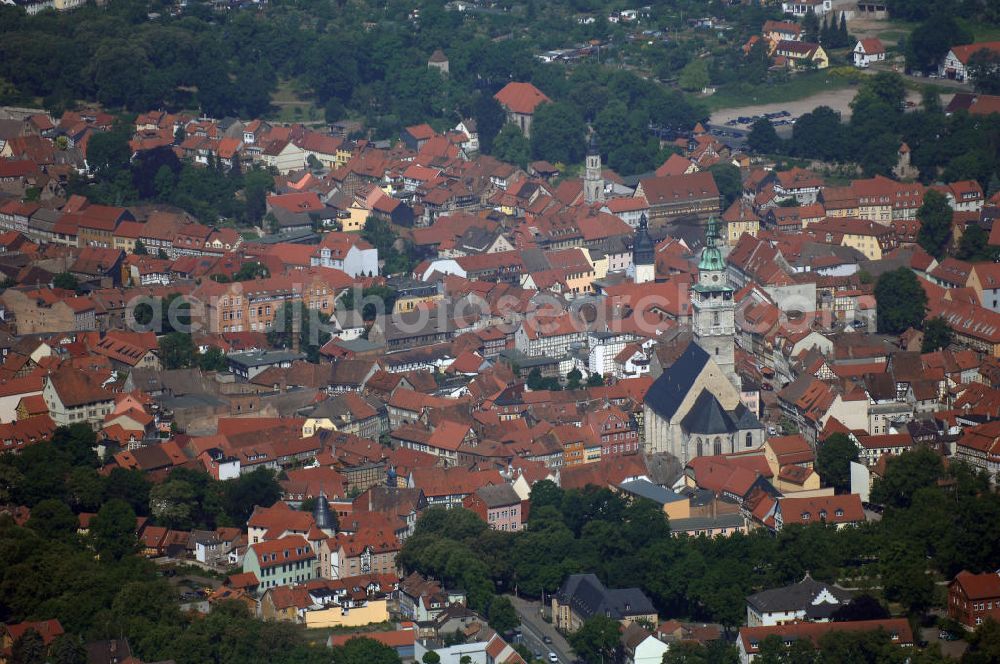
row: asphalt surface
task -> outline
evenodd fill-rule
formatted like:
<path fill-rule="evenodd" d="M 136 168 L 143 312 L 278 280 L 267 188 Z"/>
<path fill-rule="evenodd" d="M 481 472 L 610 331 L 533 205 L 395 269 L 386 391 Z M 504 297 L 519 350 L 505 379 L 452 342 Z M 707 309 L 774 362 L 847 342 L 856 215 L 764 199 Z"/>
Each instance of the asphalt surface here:
<path fill-rule="evenodd" d="M 553 652 L 557 655 L 561 664 L 569 664 L 576 658 L 571 647 L 563 636 L 557 632 L 553 625 L 545 621 L 540 614 L 541 606 L 540 602 L 510 597 L 511 601 L 521 620 L 524 643 L 532 653 L 541 653 L 541 661 L 548 662 L 548 653 Z M 544 637 L 551 639 L 551 643 L 544 643 Z"/>

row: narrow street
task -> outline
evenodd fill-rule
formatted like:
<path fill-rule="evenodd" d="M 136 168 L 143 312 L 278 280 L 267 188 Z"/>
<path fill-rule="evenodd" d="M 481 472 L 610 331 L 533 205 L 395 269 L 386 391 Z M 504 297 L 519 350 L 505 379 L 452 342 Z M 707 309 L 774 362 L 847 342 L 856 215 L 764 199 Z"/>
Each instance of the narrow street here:
<path fill-rule="evenodd" d="M 548 653 L 553 652 L 557 655 L 561 664 L 568 664 L 574 660 L 574 655 L 572 649 L 566 640 L 554 627 L 543 619 L 540 613 L 541 605 L 539 601 L 531 601 L 509 596 L 522 622 L 522 632 L 525 644 L 532 653 L 537 653 L 543 661 L 548 662 Z M 543 642 L 545 637 L 551 639 L 550 643 Z"/>

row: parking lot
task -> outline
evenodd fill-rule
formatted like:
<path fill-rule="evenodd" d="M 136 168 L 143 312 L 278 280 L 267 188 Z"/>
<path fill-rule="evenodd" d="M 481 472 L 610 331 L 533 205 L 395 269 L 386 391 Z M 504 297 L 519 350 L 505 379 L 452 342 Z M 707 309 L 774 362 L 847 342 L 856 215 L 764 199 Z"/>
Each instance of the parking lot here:
<path fill-rule="evenodd" d="M 780 136 L 790 136 L 794 123 L 801 115 L 811 112 L 819 106 L 826 106 L 841 114 L 843 120 L 849 120 L 851 113 L 850 103 L 856 94 L 856 88 L 845 90 L 830 90 L 799 100 L 768 104 L 753 105 L 736 108 L 722 109 L 713 113 L 709 121 L 714 127 L 725 127 L 744 132 L 749 130 L 755 118 L 762 116 L 770 118 Z M 915 108 L 920 101 L 920 94 L 913 90 L 907 90 L 907 101 Z M 951 99 L 947 94 L 943 99 L 944 104 Z M 750 123 L 740 123 L 741 119 L 745 120 L 750 119 Z"/>

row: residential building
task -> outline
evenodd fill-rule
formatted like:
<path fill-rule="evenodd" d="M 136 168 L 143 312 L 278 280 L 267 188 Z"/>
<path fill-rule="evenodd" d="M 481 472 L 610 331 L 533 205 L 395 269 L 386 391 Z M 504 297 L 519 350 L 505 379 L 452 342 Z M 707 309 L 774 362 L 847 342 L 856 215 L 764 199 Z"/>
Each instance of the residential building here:
<path fill-rule="evenodd" d="M 762 591 L 747 598 L 747 623 L 748 627 L 771 626 L 800 621 L 825 622 L 830 620 L 832 614 L 849 602 L 852 596 L 849 592 L 834 585 L 816 581 L 808 573 L 800 582 L 784 587 Z"/>
<path fill-rule="evenodd" d="M 111 413 L 115 405 L 114 394 L 105 388 L 98 377 L 91 373 L 66 366 L 60 368 L 46 377 L 42 393 L 50 416 L 57 426 L 68 426 L 72 424 L 84 423 L 96 430 L 100 429 L 106 416 Z"/>
<path fill-rule="evenodd" d="M 770 636 L 776 636 L 786 645 L 802 640 L 806 640 L 817 646 L 822 637 L 832 633 L 848 633 L 884 631 L 892 643 L 907 648 L 912 648 L 914 644 L 914 637 L 907 618 L 890 618 L 881 620 L 814 623 L 793 623 L 770 626 L 744 627 L 740 629 L 737 646 L 741 664 L 749 664 L 755 661 L 761 644 Z"/>
<path fill-rule="evenodd" d="M 645 199 L 649 206 L 649 221 L 655 223 L 674 217 L 689 215 L 705 218 L 720 213 L 720 194 L 712 174 L 708 170 L 684 175 L 645 178 L 640 180 L 635 192 L 635 197 Z"/>
<path fill-rule="evenodd" d="M 302 535 L 293 535 L 272 540 L 250 544 L 244 557 L 242 571 L 254 574 L 260 582 L 259 593 L 273 587 L 304 583 L 316 577 L 316 556 L 308 541 Z"/>
<path fill-rule="evenodd" d="M 879 38 L 868 38 L 859 40 L 852 51 L 854 65 L 859 68 L 868 68 L 872 63 L 877 62 L 884 61 L 886 57 L 886 49 Z"/>
<path fill-rule="evenodd" d="M 566 579 L 557 593 L 553 595 L 551 600 L 553 623 L 557 629 L 569 633 L 577 631 L 586 620 L 596 615 L 603 615 L 619 622 L 624 626 L 636 621 L 658 624 L 658 616 L 652 603 L 639 588 L 607 589 L 595 574 L 573 574 Z"/>
<path fill-rule="evenodd" d="M 510 484 L 505 483 L 498 485 L 490 485 L 478 488 L 475 492 L 465 497 L 462 502 L 463 507 L 477 513 L 493 530 L 510 531 L 519 531 L 523 529 L 525 521 L 522 506 L 522 501 Z"/>
<path fill-rule="evenodd" d="M 968 630 L 974 630 L 988 620 L 1000 622 L 1000 575 L 996 572 L 988 572 L 976 574 L 963 570 L 949 583 L 947 605 L 948 617 L 960 623 Z"/>
<path fill-rule="evenodd" d="M 965 81 L 968 77 L 968 64 L 974 54 L 984 50 L 995 54 L 1000 53 L 1000 42 L 994 41 L 992 42 L 980 42 L 952 47 L 945 56 L 938 69 L 939 75 L 943 78 L 948 78 L 959 81 Z"/>

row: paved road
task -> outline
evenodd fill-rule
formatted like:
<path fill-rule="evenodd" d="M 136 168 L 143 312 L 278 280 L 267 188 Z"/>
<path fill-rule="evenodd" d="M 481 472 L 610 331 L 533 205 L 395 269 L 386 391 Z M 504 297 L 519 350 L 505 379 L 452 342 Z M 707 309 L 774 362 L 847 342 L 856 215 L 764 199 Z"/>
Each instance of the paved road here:
<path fill-rule="evenodd" d="M 547 661 L 548 652 L 554 652 L 559 658 L 559 663 L 568 664 L 573 661 L 574 657 L 573 651 L 568 643 L 551 624 L 544 621 L 540 614 L 541 606 L 540 602 L 510 597 L 513 604 L 522 622 L 522 632 L 526 645 L 533 653 L 538 652 L 542 654 L 543 661 Z M 549 644 L 543 643 L 543 638 L 547 636 L 553 641 Z"/>

